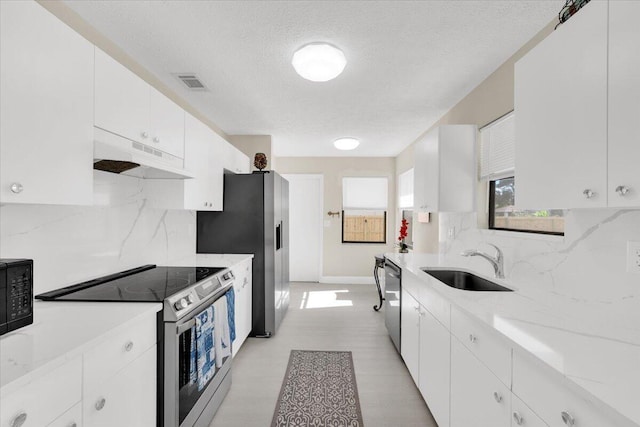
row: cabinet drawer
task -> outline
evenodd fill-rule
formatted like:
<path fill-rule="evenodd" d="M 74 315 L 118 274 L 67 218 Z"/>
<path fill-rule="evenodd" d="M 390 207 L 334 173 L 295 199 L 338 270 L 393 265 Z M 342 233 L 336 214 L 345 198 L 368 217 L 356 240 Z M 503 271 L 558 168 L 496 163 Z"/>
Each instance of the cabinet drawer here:
<path fill-rule="evenodd" d="M 629 427 L 634 425 L 618 418 L 611 410 L 604 410 L 604 404 L 593 397 L 588 397 L 586 392 L 578 394 L 569 387 L 566 379 L 560 373 L 545 365 L 541 361 L 535 360 L 534 356 L 526 355 L 514 350 L 513 365 L 513 393 L 523 401 L 551 427 L 565 427 L 570 424 L 564 422 L 562 416 L 564 411 L 575 420 L 575 427 Z"/>
<path fill-rule="evenodd" d="M 79 402 L 70 409 L 63 414 L 50 424 L 46 427 L 82 427 L 82 404 L 83 403 Z"/>
<path fill-rule="evenodd" d="M 0 427 L 10 427 L 17 425 L 24 427 L 40 427 L 48 425 L 70 408 L 81 400 L 82 368 L 82 362 L 81 357 L 77 357 L 52 371 L 40 377 L 13 393 L 2 397 L 0 404 Z M 17 417 L 24 419 L 24 424 L 19 424 L 13 424 Z"/>
<path fill-rule="evenodd" d="M 451 332 L 456 337 L 508 387 L 511 383 L 511 348 L 507 341 L 501 337 L 497 332 L 484 325 L 478 320 L 473 320 L 459 309 L 455 307 L 451 307 Z"/>
<path fill-rule="evenodd" d="M 155 344 L 157 340 L 156 323 L 156 314 L 131 321 L 120 328 L 121 332 L 86 352 L 84 356 L 84 373 L 83 382 L 85 389 L 92 388 L 108 379 L 125 366 L 133 361 L 146 350 Z"/>
<path fill-rule="evenodd" d="M 539 417 L 523 402 L 516 396 L 512 394 L 511 399 L 512 410 L 511 411 L 512 415 L 511 426 L 514 427 L 520 426 L 533 427 L 548 427 L 548 425 Z"/>

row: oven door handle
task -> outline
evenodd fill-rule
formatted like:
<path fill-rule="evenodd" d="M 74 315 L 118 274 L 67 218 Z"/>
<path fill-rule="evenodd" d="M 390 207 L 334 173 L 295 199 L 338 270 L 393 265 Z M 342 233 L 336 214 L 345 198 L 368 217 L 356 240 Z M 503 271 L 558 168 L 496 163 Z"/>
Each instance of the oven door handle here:
<path fill-rule="evenodd" d="M 195 319 L 191 319 L 181 324 L 177 324 L 177 334 L 179 335 L 195 326 L 196 325 L 196 321 Z"/>

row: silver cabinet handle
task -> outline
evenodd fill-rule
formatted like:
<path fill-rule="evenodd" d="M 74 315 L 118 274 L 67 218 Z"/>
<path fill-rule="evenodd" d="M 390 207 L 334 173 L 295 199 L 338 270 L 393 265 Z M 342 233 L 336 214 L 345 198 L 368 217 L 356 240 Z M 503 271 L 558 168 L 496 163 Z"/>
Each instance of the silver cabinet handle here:
<path fill-rule="evenodd" d="M 149 134 L 148 133 L 143 131 L 142 133 L 141 131 L 141 137 L 144 139 L 148 138 Z"/>
<path fill-rule="evenodd" d="M 498 392 L 494 392 L 493 395 L 496 402 L 499 403 L 502 401 L 502 397 Z"/>
<path fill-rule="evenodd" d="M 629 193 L 630 190 L 631 189 L 625 186 L 621 185 L 615 188 L 615 192 L 617 192 L 620 196 L 624 196 Z"/>
<path fill-rule="evenodd" d="M 477 341 L 477 337 L 475 335 L 471 334 L 469 334 L 469 340 L 471 343 L 475 343 Z"/>
<path fill-rule="evenodd" d="M 514 411 L 513 414 L 513 418 L 516 424 L 518 425 L 522 425 L 524 421 L 523 417 L 516 411 Z"/>
<path fill-rule="evenodd" d="M 16 182 L 11 184 L 10 189 L 13 193 L 18 194 L 22 192 L 23 191 L 23 187 L 22 184 Z"/>
<path fill-rule="evenodd" d="M 27 413 L 23 411 L 13 417 L 10 422 L 10 427 L 20 427 L 26 422 L 27 418 Z"/>
<path fill-rule="evenodd" d="M 575 421 L 572 415 L 569 413 L 565 411 L 562 411 L 561 414 L 562 421 L 568 426 L 571 427 L 575 425 Z"/>
<path fill-rule="evenodd" d="M 72 421 L 73 422 L 69 423 L 67 427 L 77 427 L 77 423 Z"/>
<path fill-rule="evenodd" d="M 590 189 L 586 189 L 583 191 L 583 195 L 588 199 L 592 199 L 591 198 L 595 197 L 596 193 Z"/>
<path fill-rule="evenodd" d="M 101 397 L 95 404 L 95 409 L 99 411 L 103 409 L 106 403 L 106 399 L 103 397 Z"/>
<path fill-rule="evenodd" d="M 125 344 L 124 348 L 126 352 L 130 352 L 133 349 L 134 345 L 133 341 L 129 341 Z"/>
<path fill-rule="evenodd" d="M 155 138 L 154 136 L 153 140 L 152 138 L 153 142 L 158 143 L 160 142 L 160 138 L 156 136 Z"/>

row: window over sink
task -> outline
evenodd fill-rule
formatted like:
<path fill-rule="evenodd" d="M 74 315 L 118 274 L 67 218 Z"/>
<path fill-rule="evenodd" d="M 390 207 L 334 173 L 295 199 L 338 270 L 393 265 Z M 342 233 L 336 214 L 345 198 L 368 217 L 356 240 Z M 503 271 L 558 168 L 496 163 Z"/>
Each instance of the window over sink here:
<path fill-rule="evenodd" d="M 515 114 L 511 112 L 480 129 L 480 179 L 487 182 L 488 188 L 488 229 L 559 235 L 564 235 L 564 211 L 555 209 L 527 210 L 516 209 L 516 189 L 517 175 L 514 170 L 515 142 Z"/>

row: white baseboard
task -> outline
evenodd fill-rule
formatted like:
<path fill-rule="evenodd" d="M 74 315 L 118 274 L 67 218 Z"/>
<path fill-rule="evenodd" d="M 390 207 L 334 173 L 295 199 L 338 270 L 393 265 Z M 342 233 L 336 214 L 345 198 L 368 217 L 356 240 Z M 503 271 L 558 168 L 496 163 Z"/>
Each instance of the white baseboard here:
<path fill-rule="evenodd" d="M 319 281 L 320 283 L 337 284 L 375 284 L 374 276 L 322 276 Z"/>

